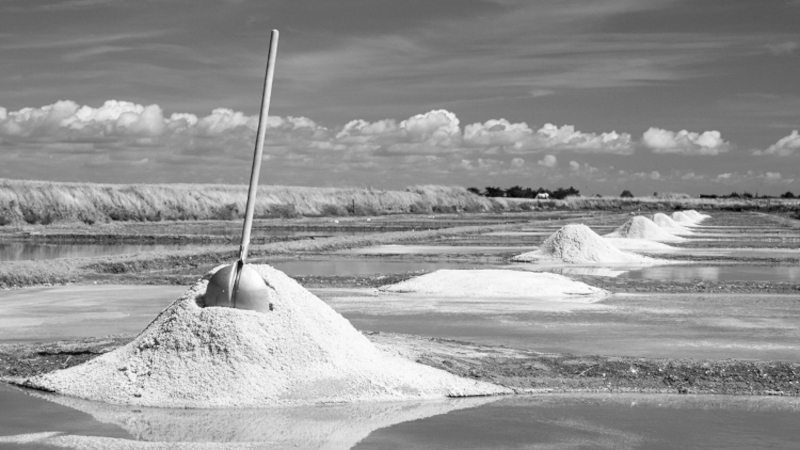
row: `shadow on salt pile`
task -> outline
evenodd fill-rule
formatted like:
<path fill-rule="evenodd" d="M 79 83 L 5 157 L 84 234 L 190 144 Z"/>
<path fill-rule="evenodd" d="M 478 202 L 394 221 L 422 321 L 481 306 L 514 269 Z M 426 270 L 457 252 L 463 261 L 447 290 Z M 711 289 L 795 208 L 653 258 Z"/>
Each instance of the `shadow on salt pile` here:
<path fill-rule="evenodd" d="M 315 296 L 281 272 L 267 265 L 252 265 L 268 286 L 269 301 L 274 309 L 268 313 L 221 307 L 202 307 L 207 281 L 201 280 L 158 316 L 143 332 L 127 345 L 77 366 L 29 378 L 23 382 L 23 386 L 81 398 L 112 403 L 162 407 L 210 408 L 219 407 L 256 407 L 368 401 L 384 401 L 482 395 L 507 394 L 509 390 L 500 386 L 457 377 L 448 373 L 382 352 L 375 347 L 344 318 Z"/>
<path fill-rule="evenodd" d="M 44 445 L 67 448 L 87 448 L 124 449 L 151 448 L 155 445 L 166 445 L 170 448 L 219 448 L 220 443 L 225 444 L 224 448 L 303 448 L 350 449 L 376 430 L 405 422 L 423 419 L 457 410 L 472 408 L 499 400 L 499 397 L 482 397 L 395 402 L 377 402 L 316 406 L 272 407 L 255 409 L 177 409 L 122 406 L 48 394 L 33 394 L 50 401 L 88 414 L 98 421 L 119 426 L 133 436 L 135 440 L 94 436 L 82 436 L 57 433 L 0 437 L 0 442 L 9 442 L 14 438 Z"/>

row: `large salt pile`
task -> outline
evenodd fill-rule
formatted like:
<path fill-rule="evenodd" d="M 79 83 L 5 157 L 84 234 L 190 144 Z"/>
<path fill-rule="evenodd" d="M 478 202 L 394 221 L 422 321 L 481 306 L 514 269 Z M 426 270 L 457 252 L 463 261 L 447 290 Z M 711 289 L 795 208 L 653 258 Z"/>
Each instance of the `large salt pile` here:
<path fill-rule="evenodd" d="M 463 379 L 436 369 L 383 353 L 375 347 L 344 318 L 285 274 L 266 265 L 252 266 L 266 282 L 273 310 L 268 313 L 220 307 L 201 308 L 207 282 L 200 281 L 159 315 L 143 332 L 127 345 L 78 366 L 30 378 L 25 385 L 66 395 L 112 403 L 167 407 L 249 407 L 481 395 L 509 393 L 507 389 L 492 384 Z"/>
<path fill-rule="evenodd" d="M 671 216 L 674 221 L 684 225 L 693 225 L 697 223 L 697 221 L 689 216 L 685 212 L 679 211 L 674 211 Z"/>
<path fill-rule="evenodd" d="M 644 239 L 647 240 L 665 242 L 676 242 L 685 240 L 686 239 L 673 235 L 646 217 L 642 216 L 635 216 L 630 219 L 624 224 L 611 233 L 604 236 L 610 238 Z"/>
<path fill-rule="evenodd" d="M 434 295 L 464 297 L 501 297 L 546 298 L 550 299 L 577 296 L 585 296 L 604 297 L 608 292 L 554 273 L 539 273 L 508 270 L 439 270 L 432 273 L 413 278 L 399 283 L 382 287 L 378 290 L 385 292 L 429 294 Z"/>
<path fill-rule="evenodd" d="M 527 262 L 541 261 L 548 262 L 583 263 L 612 263 L 649 264 L 657 261 L 650 258 L 621 251 L 598 235 L 587 226 L 580 224 L 570 224 L 563 227 L 546 239 L 539 249 L 513 257 L 512 261 Z"/>

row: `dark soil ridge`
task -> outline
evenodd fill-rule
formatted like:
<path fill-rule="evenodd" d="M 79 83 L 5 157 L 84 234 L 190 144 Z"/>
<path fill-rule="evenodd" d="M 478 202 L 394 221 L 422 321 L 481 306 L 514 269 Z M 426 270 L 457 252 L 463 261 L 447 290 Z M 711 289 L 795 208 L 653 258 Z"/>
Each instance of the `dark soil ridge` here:
<path fill-rule="evenodd" d="M 800 396 L 800 363 L 775 361 L 704 360 L 688 359 L 661 359 L 608 356 L 581 356 L 566 354 L 546 354 L 523 350 L 480 345 L 454 340 L 388 333 L 367 332 L 367 337 L 380 347 L 396 351 L 419 362 L 463 377 L 495 383 L 509 388 L 518 393 L 541 392 L 616 392 Z M 0 345 L 0 380 L 20 384 L 28 377 L 74 366 L 117 348 L 132 340 L 131 335 L 44 343 Z"/>

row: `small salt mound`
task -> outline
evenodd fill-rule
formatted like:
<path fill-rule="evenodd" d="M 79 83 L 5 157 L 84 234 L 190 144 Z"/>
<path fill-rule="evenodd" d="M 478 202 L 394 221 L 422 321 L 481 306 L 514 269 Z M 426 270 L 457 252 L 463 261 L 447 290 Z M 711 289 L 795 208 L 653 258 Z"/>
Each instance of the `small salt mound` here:
<path fill-rule="evenodd" d="M 434 272 L 391 285 L 378 288 L 382 292 L 409 293 L 462 297 L 545 298 L 576 296 L 605 296 L 608 292 L 554 273 L 539 273 L 508 270 L 439 270 Z"/>
<path fill-rule="evenodd" d="M 656 213 L 653 220 L 655 224 L 662 228 L 667 229 L 670 233 L 679 234 L 692 234 L 693 232 L 687 228 L 674 221 L 671 217 L 665 214 L 661 213 Z"/>
<path fill-rule="evenodd" d="M 680 211 L 676 211 L 671 215 L 672 219 L 680 224 L 689 225 L 693 225 L 698 222 L 694 219 L 693 219 L 688 215 L 684 212 Z"/>
<path fill-rule="evenodd" d="M 574 263 L 604 263 L 651 264 L 657 261 L 650 258 L 621 251 L 599 236 L 587 226 L 580 224 L 570 224 L 563 227 L 547 238 L 539 249 L 513 257 L 513 261 L 525 262 L 542 261 Z"/>
<path fill-rule="evenodd" d="M 635 216 L 611 233 L 604 236 L 610 238 L 646 239 L 644 240 L 676 242 L 686 240 L 668 232 L 649 219 L 643 216 Z"/>
<path fill-rule="evenodd" d="M 703 220 L 707 219 L 711 217 L 710 215 L 702 214 L 694 210 L 688 210 L 683 212 L 695 221 L 699 222 Z"/>
<path fill-rule="evenodd" d="M 383 353 L 375 347 L 344 318 L 285 274 L 266 265 L 253 265 L 268 286 L 270 302 L 275 310 L 266 313 L 222 307 L 201 307 L 207 281 L 200 281 L 160 314 L 143 332 L 127 345 L 78 366 L 30 378 L 24 384 L 30 387 L 97 401 L 147 406 L 203 408 L 214 407 L 250 407 L 443 397 L 502 394 L 510 391 L 492 384 L 463 379 L 436 369 Z"/>
<path fill-rule="evenodd" d="M 619 249 L 624 251 L 648 253 L 668 253 L 678 250 L 674 247 L 663 243 L 645 239 L 627 238 L 613 238 L 605 237 L 606 240 Z"/>

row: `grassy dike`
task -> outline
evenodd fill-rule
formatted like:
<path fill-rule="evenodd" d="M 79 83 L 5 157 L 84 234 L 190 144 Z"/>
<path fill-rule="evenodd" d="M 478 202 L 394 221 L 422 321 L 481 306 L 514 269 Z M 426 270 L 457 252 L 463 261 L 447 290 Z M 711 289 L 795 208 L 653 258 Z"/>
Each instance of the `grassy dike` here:
<path fill-rule="evenodd" d="M 184 249 L 171 252 L 150 253 L 138 255 L 126 255 L 96 258 L 84 258 L 30 261 L 14 261 L 0 262 L 0 288 L 16 288 L 46 285 L 58 285 L 83 282 L 96 274 L 131 274 L 152 271 L 190 269 L 215 264 L 229 263 L 235 260 L 238 254 L 232 246 L 225 246 L 218 249 L 207 249 L 200 250 Z M 489 225 L 457 227 L 433 230 L 388 232 L 359 236 L 335 236 L 321 239 L 279 242 L 251 246 L 249 253 L 251 260 L 276 255 L 290 255 L 300 253 L 312 253 L 394 243 L 413 243 L 442 237 L 475 234 L 508 229 L 519 226 L 519 224 L 493 224 Z M 204 273 L 197 273 L 199 278 Z"/>
<path fill-rule="evenodd" d="M 0 179 L 0 225 L 49 224 L 56 222 L 79 222 L 90 224 L 117 221 L 157 222 L 164 220 L 233 220 L 244 216 L 247 186 L 241 185 L 189 184 L 141 184 L 127 185 L 33 181 Z M 485 198 L 474 194 L 461 187 L 427 185 L 410 187 L 402 191 L 382 190 L 367 188 L 328 188 L 266 185 L 259 187 L 255 210 L 256 217 L 277 217 L 371 215 L 404 213 L 461 212 L 478 212 L 504 209 L 505 202 Z"/>
<path fill-rule="evenodd" d="M 583 210 L 666 211 L 685 209 L 800 213 L 800 199 L 729 199 L 690 198 L 682 195 L 659 197 L 570 197 L 560 200 L 542 200 L 518 198 L 487 198 L 475 194 L 462 187 L 427 185 L 409 187 L 404 190 L 382 190 L 370 188 L 331 188 L 265 185 L 259 187 L 256 205 L 256 217 L 267 218 L 358 216 L 411 213 L 426 214 L 433 213 L 527 211 L 544 209 Z M 0 179 L 0 226 L 48 225 L 55 223 L 83 223 L 87 224 L 134 221 L 141 222 L 211 220 L 235 220 L 243 217 L 247 193 L 245 185 L 183 184 L 138 184 L 128 185 L 34 181 Z"/>

